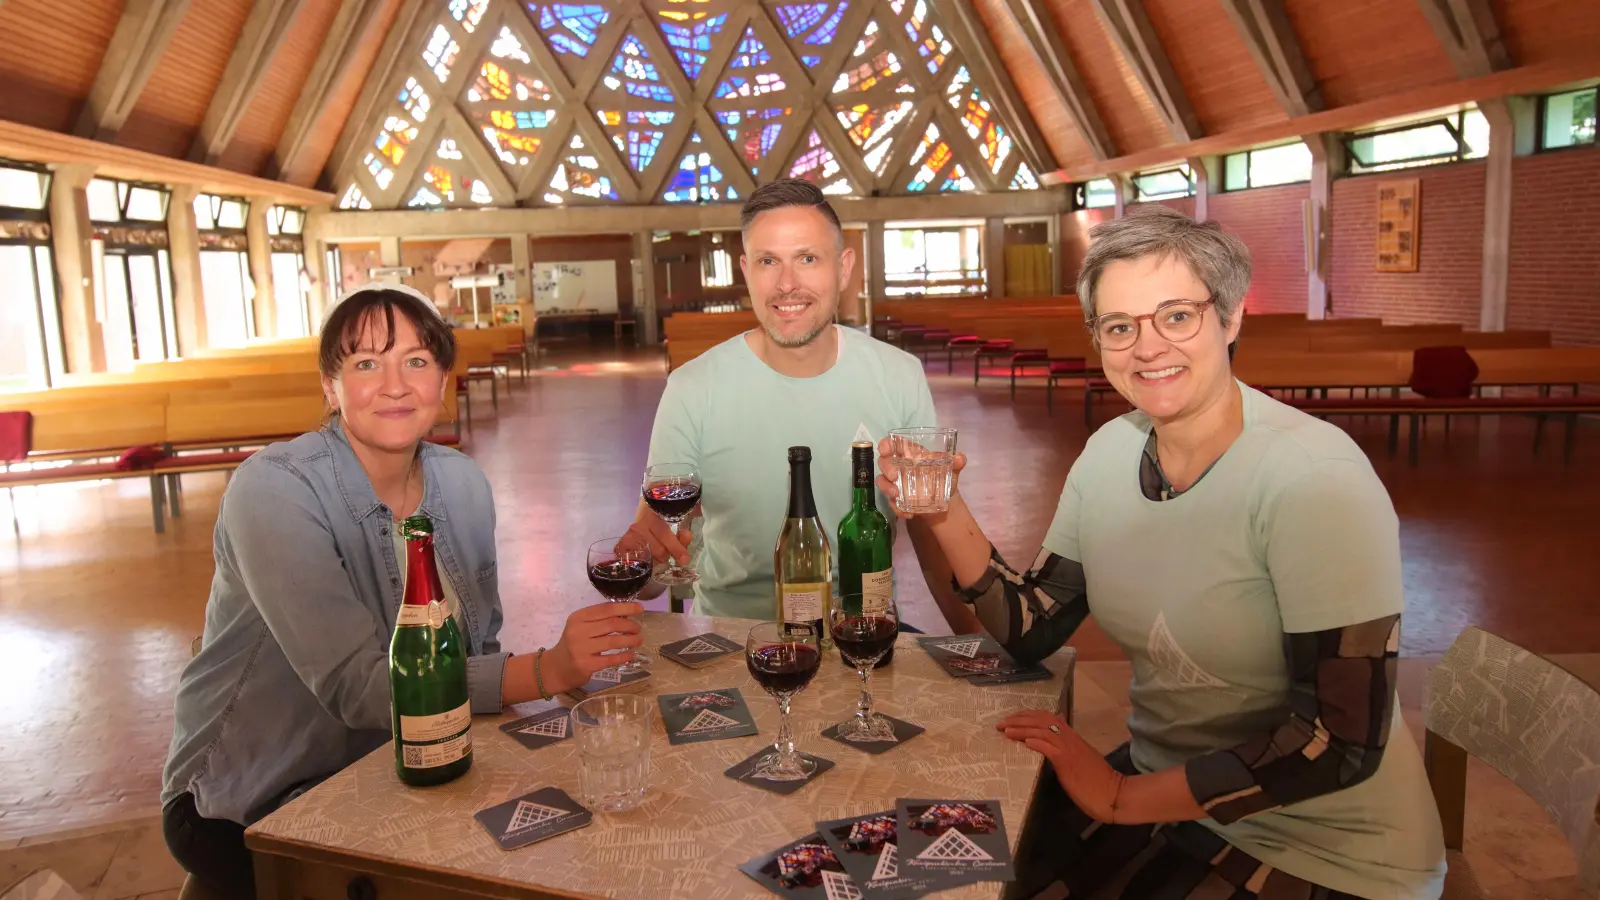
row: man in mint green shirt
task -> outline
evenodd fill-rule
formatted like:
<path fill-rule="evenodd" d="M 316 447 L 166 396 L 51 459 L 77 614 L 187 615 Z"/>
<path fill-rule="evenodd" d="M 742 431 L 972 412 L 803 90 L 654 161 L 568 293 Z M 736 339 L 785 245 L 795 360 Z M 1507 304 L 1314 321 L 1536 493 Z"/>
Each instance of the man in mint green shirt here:
<path fill-rule="evenodd" d="M 669 379 L 654 421 L 648 465 L 681 461 L 698 467 L 703 487 L 697 549 L 692 562 L 699 574 L 693 607 L 695 614 L 773 619 L 776 615 L 773 575 L 774 548 L 787 508 L 787 448 L 804 444 L 812 449 L 812 484 L 821 522 L 831 540 L 851 501 L 850 444 L 859 439 L 877 444 L 892 428 L 936 425 L 936 413 L 919 359 L 832 320 L 855 263 L 854 251 L 845 247 L 839 220 L 818 187 L 806 181 L 788 180 L 763 185 L 745 204 L 742 216 L 744 254 L 740 260 L 760 327 L 722 343 L 675 371 Z M 642 502 L 633 531 L 647 534 L 659 555 L 690 561 L 684 546 Z M 879 495 L 879 507 L 889 512 L 888 503 Z"/>

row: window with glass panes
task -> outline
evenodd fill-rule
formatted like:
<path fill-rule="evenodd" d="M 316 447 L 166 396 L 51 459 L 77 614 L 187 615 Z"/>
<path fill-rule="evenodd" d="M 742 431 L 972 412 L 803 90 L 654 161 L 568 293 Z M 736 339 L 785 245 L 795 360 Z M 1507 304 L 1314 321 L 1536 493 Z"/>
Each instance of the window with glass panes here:
<path fill-rule="evenodd" d="M 1137 173 L 1131 178 L 1135 188 L 1135 199 L 1139 201 L 1154 201 L 1195 195 L 1195 183 L 1193 175 L 1187 163 L 1174 167 Z"/>
<path fill-rule="evenodd" d="M 194 209 L 199 236 L 201 273 L 208 347 L 241 347 L 257 335 L 254 313 L 255 284 L 249 268 L 246 226 L 249 202 L 242 198 L 199 193 L 194 200 Z"/>
<path fill-rule="evenodd" d="M 1594 144 L 1596 140 L 1596 109 L 1598 88 L 1584 89 L 1545 96 L 1540 101 L 1540 115 L 1539 146 L 1541 150 L 1547 150 Z"/>
<path fill-rule="evenodd" d="M 276 338 L 302 337 L 310 335 L 308 278 L 306 274 L 303 233 L 306 215 L 304 208 L 275 205 L 268 209 L 267 228 L 271 253 L 273 300 L 276 311 Z"/>
<path fill-rule="evenodd" d="M 1227 155 L 1223 161 L 1223 191 L 1232 191 L 1310 181 L 1312 172 L 1312 156 L 1309 148 L 1302 142 L 1297 141 L 1289 144 L 1253 149 Z"/>
<path fill-rule="evenodd" d="M 5 274 L 0 280 L 0 392 L 49 388 L 66 370 L 51 246 L 51 226 L 48 207 L 52 177 L 48 169 L 24 163 L 0 162 L 0 272 Z"/>
<path fill-rule="evenodd" d="M 1489 124 L 1477 108 L 1466 108 L 1395 126 L 1346 135 L 1344 141 L 1349 157 L 1349 171 L 1358 174 L 1452 163 L 1486 156 L 1489 151 Z"/>
<path fill-rule="evenodd" d="M 982 225 L 975 223 L 957 222 L 935 223 L 905 224 L 888 223 L 885 229 L 883 250 L 886 276 L 886 293 L 890 296 L 928 296 L 981 295 L 987 291 L 986 272 L 982 257 Z"/>
<path fill-rule="evenodd" d="M 92 264 L 100 276 L 96 283 L 96 316 L 103 335 L 107 370 L 131 371 L 134 363 L 176 358 L 178 351 L 167 224 L 170 191 L 164 186 L 96 178 L 86 185 L 87 203 L 95 234 L 91 247 Z"/>
<path fill-rule="evenodd" d="M 1111 207 L 1115 206 L 1117 188 L 1115 182 L 1107 177 L 1073 185 L 1073 209 L 1087 209 Z"/>

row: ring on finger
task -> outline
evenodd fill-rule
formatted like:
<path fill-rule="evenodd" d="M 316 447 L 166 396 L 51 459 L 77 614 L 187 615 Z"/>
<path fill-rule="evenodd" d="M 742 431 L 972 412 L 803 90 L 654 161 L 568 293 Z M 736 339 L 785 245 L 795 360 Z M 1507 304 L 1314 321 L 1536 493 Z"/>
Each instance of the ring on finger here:
<path fill-rule="evenodd" d="M 1054 734 L 1059 735 L 1061 734 L 1061 730 L 1058 726 L 1054 724 L 1050 724 L 1047 729 Z"/>

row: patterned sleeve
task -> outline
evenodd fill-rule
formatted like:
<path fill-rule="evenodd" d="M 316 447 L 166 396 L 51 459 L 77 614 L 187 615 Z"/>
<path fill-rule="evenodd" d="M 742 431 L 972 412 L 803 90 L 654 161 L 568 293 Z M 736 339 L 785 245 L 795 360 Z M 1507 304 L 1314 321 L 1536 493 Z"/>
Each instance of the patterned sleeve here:
<path fill-rule="evenodd" d="M 1088 614 L 1084 570 L 1079 562 L 1042 549 L 1030 571 L 1018 575 L 991 545 L 990 566 L 973 585 L 964 588 L 952 577 L 953 587 L 962 601 L 973 607 L 980 622 L 1014 659 L 1025 664 L 1036 662 L 1050 655 L 1067 642 Z"/>
<path fill-rule="evenodd" d="M 1391 615 L 1354 625 L 1314 632 L 1285 634 L 1285 650 L 1291 677 L 1289 720 L 1274 731 L 1242 745 L 1191 759 L 1186 765 L 1187 781 L 1195 799 L 1213 820 L 1224 826 L 1250 816 L 1357 785 L 1377 771 L 1388 738 L 1394 710 L 1400 615 Z"/>

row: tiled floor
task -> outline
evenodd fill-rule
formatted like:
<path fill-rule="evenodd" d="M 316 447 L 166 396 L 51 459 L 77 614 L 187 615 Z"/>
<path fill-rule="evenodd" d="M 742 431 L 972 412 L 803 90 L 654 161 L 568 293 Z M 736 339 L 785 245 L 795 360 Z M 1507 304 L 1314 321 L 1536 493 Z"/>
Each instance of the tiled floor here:
<path fill-rule="evenodd" d="M 10 506 L 0 496 L 0 685 L 0 720 L 9 726 L 0 772 L 0 852 L 23 836 L 153 817 L 171 728 L 171 694 L 201 622 L 211 568 L 211 534 L 223 477 L 203 474 L 185 479 L 186 515 L 160 536 L 150 531 L 147 487 L 136 481 L 18 490 L 15 497 L 21 537 L 9 533 Z M 1571 463 L 1560 462 L 1558 428 L 1540 457 L 1532 455 L 1527 421 L 1456 422 L 1447 442 L 1440 422 L 1429 428 L 1419 469 L 1385 453 L 1385 421 L 1345 422 L 1372 456 L 1401 514 L 1408 605 L 1403 650 L 1408 657 L 1437 656 L 1466 624 L 1478 624 L 1542 654 L 1600 652 L 1600 616 L 1593 615 L 1592 547 L 1600 545 L 1600 484 L 1588 475 L 1600 461 L 1600 429 L 1583 428 Z M 496 488 L 507 647 L 529 648 L 552 641 L 568 611 L 596 599 L 582 572 L 583 549 L 594 539 L 619 532 L 632 517 L 653 411 L 664 380 L 658 357 L 635 357 L 595 362 L 553 363 L 502 395 L 499 417 L 490 413 L 486 395 L 477 400 L 469 448 Z M 1087 432 L 1070 396 L 1053 417 L 1045 415 L 1041 391 L 1024 389 L 1012 403 L 1000 378 L 975 391 L 968 378 L 930 374 L 941 417 L 962 429 L 962 447 L 973 460 L 962 487 L 992 539 L 1012 559 L 1031 559 L 1052 515 L 1060 485 Z M 1074 640 L 1087 660 L 1115 660 L 1119 652 L 1091 626 Z M 943 625 L 929 601 L 908 609 L 908 622 L 935 630 Z M 899 568 L 918 586 L 909 542 L 901 542 Z M 85 843 L 84 860 L 93 859 L 112 838 Z M 138 829 L 115 838 L 121 847 Z"/>

